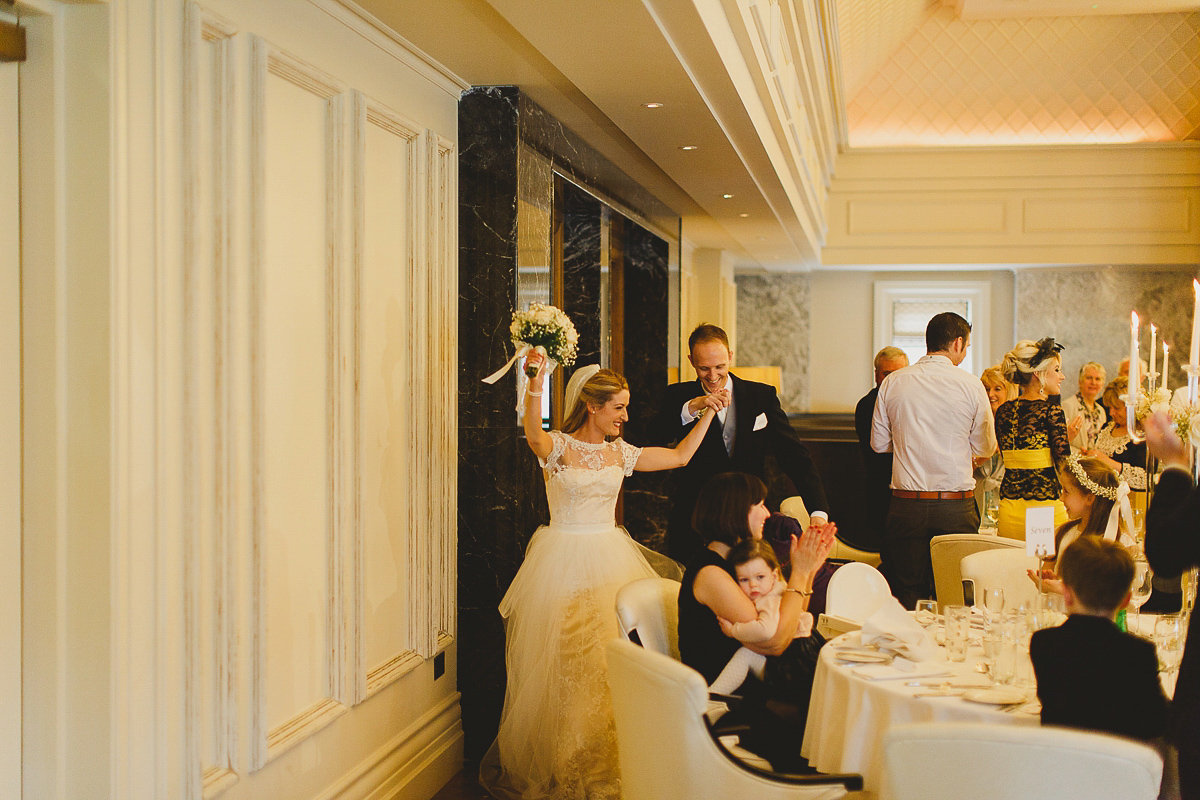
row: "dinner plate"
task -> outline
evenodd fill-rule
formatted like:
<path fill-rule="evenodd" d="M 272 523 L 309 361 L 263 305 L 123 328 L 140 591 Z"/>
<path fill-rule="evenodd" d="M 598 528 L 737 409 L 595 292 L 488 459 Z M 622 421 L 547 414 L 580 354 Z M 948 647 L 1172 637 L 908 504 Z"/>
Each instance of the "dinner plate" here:
<path fill-rule="evenodd" d="M 858 652 L 849 651 L 837 653 L 836 658 L 842 661 L 857 663 L 885 663 L 893 660 L 892 656 L 880 653 Z"/>
<path fill-rule="evenodd" d="M 1025 692 L 1018 689 L 1007 687 L 990 687 L 968 690 L 963 695 L 963 699 L 978 703 L 1001 705 L 1009 705 L 1024 702 L 1026 698 Z"/>

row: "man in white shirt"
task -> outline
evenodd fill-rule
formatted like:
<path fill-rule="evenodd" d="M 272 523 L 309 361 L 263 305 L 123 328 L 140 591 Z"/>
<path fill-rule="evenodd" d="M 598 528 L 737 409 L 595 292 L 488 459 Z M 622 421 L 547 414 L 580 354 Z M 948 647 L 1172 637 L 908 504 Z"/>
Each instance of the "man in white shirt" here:
<path fill-rule="evenodd" d="M 958 314 L 946 312 L 933 316 L 926 329 L 927 354 L 912 365 L 891 373 L 880 386 L 872 422 L 871 445 L 876 452 L 893 452 L 892 497 L 882 549 L 882 569 L 896 597 L 909 609 L 920 599 L 935 597 L 929 548 L 932 537 L 943 534 L 978 532 L 979 516 L 973 493 L 972 457 L 989 457 L 997 448 L 987 393 L 979 379 L 957 366 L 964 360 L 970 337 L 970 324 Z"/>

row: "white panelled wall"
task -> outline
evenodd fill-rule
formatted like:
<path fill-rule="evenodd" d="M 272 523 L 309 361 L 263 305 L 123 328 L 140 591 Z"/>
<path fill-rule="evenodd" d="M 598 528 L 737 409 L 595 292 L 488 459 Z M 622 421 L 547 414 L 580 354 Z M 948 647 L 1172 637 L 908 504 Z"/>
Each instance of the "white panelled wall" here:
<path fill-rule="evenodd" d="M 462 736 L 455 678 L 457 270 L 457 101 L 464 84 L 407 44 L 333 0 L 183 3 L 176 0 L 120 0 L 88 8 L 37 0 L 30 50 L 46 47 L 47 123 L 22 132 L 22 142 L 62 141 L 23 158 L 60 176 L 21 189 L 26 219 L 52 213 L 24 230 L 25 438 L 25 794 L 37 798 L 427 798 L 461 766 Z M 91 249 L 76 263 L 54 252 L 56 224 Z M 79 106 L 52 102 L 72 91 L 75 74 L 94 76 Z"/>

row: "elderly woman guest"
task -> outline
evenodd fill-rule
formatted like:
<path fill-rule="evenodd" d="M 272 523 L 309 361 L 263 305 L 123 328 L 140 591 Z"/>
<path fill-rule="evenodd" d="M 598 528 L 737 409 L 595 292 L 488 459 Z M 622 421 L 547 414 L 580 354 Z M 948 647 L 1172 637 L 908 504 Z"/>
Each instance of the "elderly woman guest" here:
<path fill-rule="evenodd" d="M 1004 466 L 1001 452 L 997 450 L 991 457 L 974 458 L 975 498 L 981 520 L 985 519 L 989 500 L 994 504 L 998 499 L 998 492 L 1004 473 Z M 1017 393 L 1016 387 L 1005 379 L 999 367 L 994 366 L 985 369 L 981 376 L 981 381 L 986 389 L 993 418 L 1001 404 L 1016 397 Z"/>
<path fill-rule="evenodd" d="M 1127 428 L 1126 407 L 1123 397 L 1128 392 L 1128 380 L 1120 376 L 1109 384 L 1103 392 L 1102 401 L 1108 411 L 1109 421 L 1098 433 L 1094 447 L 1086 455 L 1098 457 L 1116 471 L 1129 485 L 1132 491 L 1130 500 L 1135 509 L 1145 509 L 1146 475 L 1146 447 L 1144 442 L 1133 444 Z"/>
<path fill-rule="evenodd" d="M 725 557 L 738 541 L 761 538 L 763 525 L 769 514 L 765 506 L 766 488 L 757 477 L 743 473 L 720 473 L 705 485 L 693 514 L 693 526 L 707 546 L 687 563 L 679 596 L 679 643 L 681 660 L 700 672 L 710 684 L 741 644 L 723 632 L 723 622 L 750 622 L 758 616 L 753 603 L 739 588 Z M 804 639 L 793 639 L 797 622 L 807 607 L 814 573 L 824 562 L 833 543 L 835 524 L 811 524 L 802 537 L 792 539 L 790 558 L 792 569 L 780 606 L 780 619 L 775 636 L 752 649 L 768 657 L 762 687 L 743 685 L 750 736 L 742 736 L 742 745 L 768 759 L 779 770 L 800 765 L 799 751 L 818 652 L 825 639 L 816 632 Z"/>
<path fill-rule="evenodd" d="M 1008 538 L 1025 539 L 1026 510 L 1037 507 L 1053 507 L 1055 527 L 1067 522 L 1068 516 L 1060 496 L 1057 466 L 1070 452 L 1067 427 L 1061 405 L 1047 401 L 1047 396 L 1059 394 L 1063 378 L 1059 353 L 1062 348 L 1050 337 L 1037 342 L 1022 340 L 1005 356 L 1001 367 L 1006 379 L 1018 386 L 1021 394 L 1015 399 L 1004 403 L 997 409 L 995 422 L 997 441 L 1003 457 L 1005 472 L 1000 489 L 998 533 Z"/>
<path fill-rule="evenodd" d="M 1080 454 L 1095 448 L 1096 439 L 1107 420 L 1101 397 L 1105 384 L 1106 372 L 1104 367 L 1095 361 L 1084 364 L 1079 373 L 1077 393 L 1062 400 L 1063 411 L 1068 424 L 1069 438 L 1073 454 Z M 1074 426 L 1078 426 L 1073 434 L 1071 430 Z"/>

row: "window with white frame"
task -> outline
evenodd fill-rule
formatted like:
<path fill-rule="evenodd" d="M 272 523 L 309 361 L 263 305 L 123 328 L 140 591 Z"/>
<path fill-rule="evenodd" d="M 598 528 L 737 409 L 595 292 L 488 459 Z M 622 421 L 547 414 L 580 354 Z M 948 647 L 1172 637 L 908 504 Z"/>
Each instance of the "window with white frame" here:
<path fill-rule="evenodd" d="M 948 311 L 959 314 L 972 325 L 970 346 L 960 367 L 978 376 L 987 365 L 990 300 L 990 283 L 986 281 L 876 281 L 874 287 L 874 343 L 876 352 L 886 346 L 894 346 L 906 351 L 911 364 L 926 353 L 925 330 L 930 319 L 937 314 Z"/>

